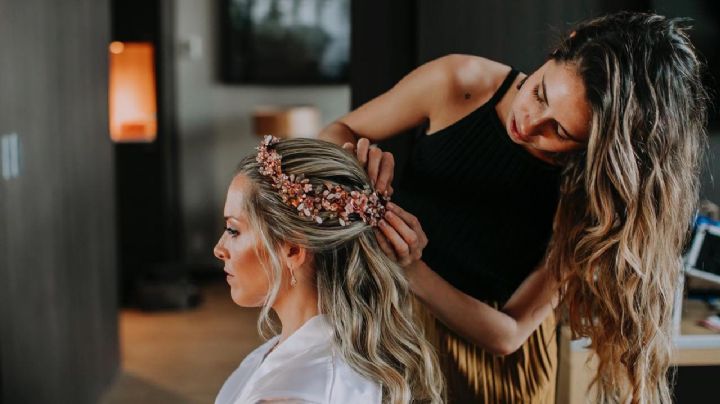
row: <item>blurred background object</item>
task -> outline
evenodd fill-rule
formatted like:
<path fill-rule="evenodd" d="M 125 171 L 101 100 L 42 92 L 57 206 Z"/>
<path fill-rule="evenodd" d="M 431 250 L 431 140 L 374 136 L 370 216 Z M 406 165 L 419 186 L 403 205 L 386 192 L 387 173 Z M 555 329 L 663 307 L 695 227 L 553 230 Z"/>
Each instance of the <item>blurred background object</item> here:
<path fill-rule="evenodd" d="M 220 5 L 221 37 L 221 64 L 222 80 L 231 83 L 284 84 L 330 84 L 347 82 L 350 52 L 350 0 L 222 0 Z"/>
<path fill-rule="evenodd" d="M 0 403 L 92 403 L 111 385 L 120 365 L 117 312 L 118 308 L 117 273 L 115 169 L 112 146 L 108 130 L 108 59 L 110 2 L 106 0 L 75 0 L 69 3 L 38 0 L 1 1 L 0 8 L 0 135 L 3 139 L 0 157 L 4 171 L 0 184 Z"/>
<path fill-rule="evenodd" d="M 297 106 L 283 107 L 259 106 L 253 113 L 253 132 L 255 135 L 262 136 L 266 134 L 271 134 L 281 138 L 304 137 L 315 137 L 320 130 L 320 117 L 317 108 L 309 106 Z"/>
<path fill-rule="evenodd" d="M 153 142 L 157 134 L 157 108 L 154 60 L 154 48 L 151 43 L 143 42 L 125 42 L 115 41 L 110 44 L 109 49 L 110 55 L 109 88 L 110 130 L 111 138 L 116 142 Z"/>

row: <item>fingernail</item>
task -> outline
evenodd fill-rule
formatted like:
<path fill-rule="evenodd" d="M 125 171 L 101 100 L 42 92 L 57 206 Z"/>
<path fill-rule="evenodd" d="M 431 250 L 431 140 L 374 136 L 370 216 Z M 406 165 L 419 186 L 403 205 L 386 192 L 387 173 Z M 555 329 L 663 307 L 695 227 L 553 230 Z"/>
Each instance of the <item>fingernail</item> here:
<path fill-rule="evenodd" d="M 387 205 L 388 208 L 391 209 L 395 209 L 396 206 L 391 202 L 388 202 Z"/>
<path fill-rule="evenodd" d="M 381 220 L 379 223 L 380 226 L 385 227 L 386 225 L 386 224 L 385 220 Z"/>
<path fill-rule="evenodd" d="M 386 214 L 387 217 L 394 217 L 394 215 L 392 211 L 387 211 Z"/>

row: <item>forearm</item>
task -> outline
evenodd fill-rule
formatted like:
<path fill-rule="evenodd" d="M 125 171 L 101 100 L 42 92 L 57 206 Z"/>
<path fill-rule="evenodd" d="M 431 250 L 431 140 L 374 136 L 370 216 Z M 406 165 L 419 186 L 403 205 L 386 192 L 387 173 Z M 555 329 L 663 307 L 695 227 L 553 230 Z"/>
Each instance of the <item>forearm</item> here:
<path fill-rule="evenodd" d="M 510 313 L 496 309 L 456 289 L 421 261 L 417 261 L 407 272 L 412 291 L 420 300 L 424 302 L 437 318 L 450 328 L 476 345 L 488 351 L 503 355 L 512 353 L 519 348 L 522 344 L 537 327 L 541 321 L 547 317 L 552 310 L 551 301 L 540 301 L 523 312 L 512 307 L 512 297 L 508 307 Z"/>
<path fill-rule="evenodd" d="M 342 145 L 347 142 L 354 144 L 356 144 L 358 137 L 351 129 L 349 126 L 339 121 L 335 121 L 326 127 L 320 132 L 318 137 L 322 140 L 325 140 L 340 145 Z"/>

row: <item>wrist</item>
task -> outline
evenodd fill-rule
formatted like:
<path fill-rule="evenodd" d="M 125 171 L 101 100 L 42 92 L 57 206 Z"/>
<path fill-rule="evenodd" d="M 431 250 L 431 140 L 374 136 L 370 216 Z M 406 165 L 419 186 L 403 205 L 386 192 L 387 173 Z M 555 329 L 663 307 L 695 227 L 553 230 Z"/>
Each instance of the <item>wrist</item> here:
<path fill-rule="evenodd" d="M 422 272 L 426 270 L 427 268 L 426 264 L 421 260 L 417 260 L 404 267 L 405 275 L 408 281 L 410 289 L 417 297 L 421 298 L 422 290 Z"/>

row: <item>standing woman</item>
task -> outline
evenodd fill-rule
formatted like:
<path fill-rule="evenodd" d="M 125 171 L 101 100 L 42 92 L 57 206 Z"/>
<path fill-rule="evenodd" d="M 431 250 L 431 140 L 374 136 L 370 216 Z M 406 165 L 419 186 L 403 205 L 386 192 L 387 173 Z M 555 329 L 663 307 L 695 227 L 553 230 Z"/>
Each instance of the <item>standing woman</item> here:
<path fill-rule="evenodd" d="M 579 23 L 538 70 L 527 76 L 499 63 L 474 56 L 454 55 L 434 60 L 413 71 L 392 89 L 328 126 L 320 136 L 353 148 L 379 190 L 391 190 L 393 158 L 361 138 L 379 141 L 426 122 L 427 132 L 415 141 L 405 179 L 393 196 L 400 206 L 392 205 L 378 233 L 386 252 L 404 265 L 414 293 L 433 315 L 424 325 L 434 334 L 452 402 L 520 402 L 553 403 L 557 361 L 554 309 L 559 303 L 575 336 L 589 336 L 599 361 L 596 383 L 599 402 L 671 402 L 667 376 L 672 346 L 671 323 L 672 300 L 681 269 L 680 254 L 697 203 L 699 166 L 705 140 L 706 96 L 700 81 L 701 65 L 688 38 L 683 21 L 651 14 L 619 13 Z"/>

